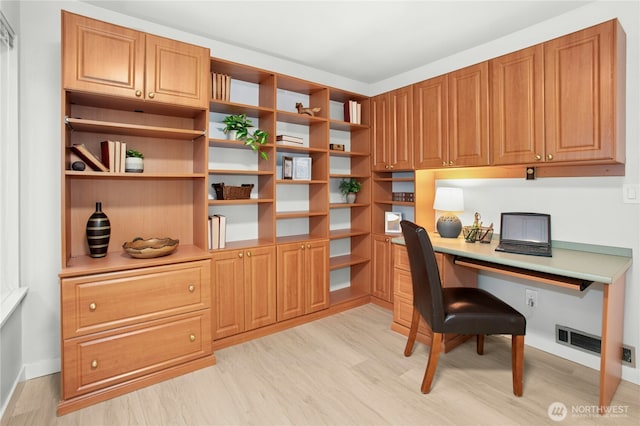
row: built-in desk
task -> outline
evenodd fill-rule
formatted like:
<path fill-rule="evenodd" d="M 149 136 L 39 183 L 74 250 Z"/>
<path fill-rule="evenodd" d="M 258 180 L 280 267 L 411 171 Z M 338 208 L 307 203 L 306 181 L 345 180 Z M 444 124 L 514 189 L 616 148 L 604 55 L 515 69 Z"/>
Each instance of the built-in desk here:
<path fill-rule="evenodd" d="M 450 257 L 450 261 L 457 267 L 471 268 L 499 273 L 511 276 L 521 277 L 543 283 L 583 291 L 592 283 L 603 283 L 602 322 L 599 407 L 609 406 L 621 378 L 622 358 L 625 279 L 627 271 L 632 264 L 631 249 L 626 249 L 557 242 L 553 243 L 553 256 L 549 258 L 505 253 L 495 251 L 498 241 L 496 236 L 490 244 L 468 243 L 462 238 L 453 239 L 441 237 L 437 234 L 429 233 L 435 251 Z M 405 240 L 396 237 L 392 242 L 403 245 Z"/>

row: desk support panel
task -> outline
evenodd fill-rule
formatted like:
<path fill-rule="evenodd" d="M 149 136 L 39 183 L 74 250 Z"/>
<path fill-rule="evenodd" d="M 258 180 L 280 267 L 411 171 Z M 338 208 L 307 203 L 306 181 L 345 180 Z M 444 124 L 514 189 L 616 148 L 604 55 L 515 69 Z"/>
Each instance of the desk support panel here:
<path fill-rule="evenodd" d="M 507 275 L 526 279 L 563 287 L 578 291 L 584 291 L 593 282 L 553 274 L 535 271 L 474 259 L 458 256 L 454 256 L 454 264 L 471 268 L 499 273 Z"/>

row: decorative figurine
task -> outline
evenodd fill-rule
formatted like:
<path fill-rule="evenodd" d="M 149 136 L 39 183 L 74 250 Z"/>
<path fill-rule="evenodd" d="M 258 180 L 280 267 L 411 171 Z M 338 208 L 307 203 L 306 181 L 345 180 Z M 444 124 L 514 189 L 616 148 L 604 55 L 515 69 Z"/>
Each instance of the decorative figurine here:
<path fill-rule="evenodd" d="M 302 103 L 297 102 L 299 103 L 296 103 L 296 107 L 298 111 L 299 114 L 306 114 L 311 116 L 315 116 L 315 113 L 317 113 L 321 111 L 321 107 L 303 107 Z"/>

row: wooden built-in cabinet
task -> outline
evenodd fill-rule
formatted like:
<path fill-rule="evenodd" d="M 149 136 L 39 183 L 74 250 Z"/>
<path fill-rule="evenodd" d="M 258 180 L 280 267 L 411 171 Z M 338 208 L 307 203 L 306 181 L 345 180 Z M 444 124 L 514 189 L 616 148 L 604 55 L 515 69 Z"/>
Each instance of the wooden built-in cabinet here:
<path fill-rule="evenodd" d="M 412 86 L 408 86 L 371 98 L 372 154 L 372 170 L 377 171 L 409 170 L 413 169 L 413 127 L 412 123 L 413 93 Z"/>
<path fill-rule="evenodd" d="M 61 270 L 60 275 L 62 338 L 62 397 L 57 411 L 61 414 L 215 363 L 212 347 L 210 279 L 210 255 L 207 249 L 207 148 L 208 110 L 202 97 L 208 82 L 201 66 L 204 59 L 208 65 L 209 50 L 160 38 L 62 11 L 62 115 L 61 119 L 62 207 Z M 81 143 L 100 160 L 101 141 L 121 141 L 144 154 L 144 173 L 97 172 L 87 165 L 83 171 L 72 170 L 71 164 L 79 159 L 69 147 Z M 136 260 L 123 252 L 122 244 L 137 237 L 170 237 L 181 241 L 177 249 L 171 256 Z M 111 233 L 107 256 L 93 259 L 89 254 L 85 231 L 88 219 L 95 210 L 98 201 L 111 222 Z M 155 75 L 144 72 L 144 58 L 154 61 Z M 183 61 L 171 56 L 176 53 L 189 58 Z M 137 89 L 146 94 L 136 96 Z"/>
<path fill-rule="evenodd" d="M 544 43 L 545 109 L 545 151 L 540 161 L 559 163 L 564 162 L 625 163 L 625 106 L 626 36 L 618 20 L 612 20 Z"/>
<path fill-rule="evenodd" d="M 224 250 L 214 252 L 212 258 L 212 291 L 214 311 L 213 316 L 213 338 L 216 340 L 268 325 L 276 322 L 276 262 L 274 246 L 259 246 L 240 250 Z"/>
<path fill-rule="evenodd" d="M 392 329 L 407 336 L 410 328 L 413 310 L 413 296 L 412 283 L 409 260 L 406 247 L 400 244 L 393 244 L 393 267 L 394 311 Z M 443 287 L 477 287 L 477 270 L 466 268 L 456 267 L 453 262 L 453 256 L 440 253 L 436 253 L 436 259 Z M 417 339 L 427 345 L 431 345 L 432 331 L 423 318 L 420 318 Z M 445 334 L 443 351 L 450 350 L 467 340 L 470 336 L 465 336 L 453 334 Z"/>
<path fill-rule="evenodd" d="M 524 164 L 536 161 L 544 161 L 545 150 L 544 145 L 544 47 L 540 44 L 490 60 L 491 90 L 491 122 L 490 131 L 492 143 L 492 164 L 498 165 L 511 164 Z"/>
<path fill-rule="evenodd" d="M 488 102 L 488 64 L 484 62 L 418 83 L 413 86 L 414 160 L 416 169 L 489 165 L 489 149 L 488 126 L 489 113 Z"/>
<path fill-rule="evenodd" d="M 206 109 L 208 101 L 208 87 L 209 49 L 145 33 L 63 11 L 63 85 L 66 89 L 173 104 Z M 104 60 L 107 53 L 109 60 Z"/>
<path fill-rule="evenodd" d="M 618 22 L 614 20 L 491 60 L 491 132 L 493 144 L 492 164 L 500 165 L 517 164 L 538 165 L 623 163 L 625 155 L 624 144 L 624 84 L 625 36 Z"/>
<path fill-rule="evenodd" d="M 277 321 L 282 321 L 318 311 L 329 307 L 329 245 L 328 240 L 311 240 L 284 244 L 278 244 L 277 249 Z"/>
<path fill-rule="evenodd" d="M 371 292 L 373 296 L 386 302 L 393 302 L 393 281 L 392 268 L 393 264 L 392 259 L 393 254 L 391 241 L 392 237 L 388 235 L 375 234 L 372 239 L 373 241 L 373 257 L 374 261 L 373 266 L 372 289 Z"/>
<path fill-rule="evenodd" d="M 226 250 L 249 249 L 265 245 L 305 244 L 319 240 L 330 240 L 323 255 L 328 268 L 325 286 L 331 289 L 331 306 L 359 300 L 365 303 L 370 294 L 370 243 L 371 203 L 369 101 L 365 96 L 213 57 L 210 63 L 210 72 L 230 77 L 230 94 L 228 99 L 210 99 L 209 129 L 208 215 L 218 214 L 227 216 L 227 239 L 225 249 L 213 249 L 213 255 Z M 229 140 L 222 132 L 222 121 L 227 114 L 247 114 L 255 126 L 269 133 L 268 143 L 259 148 L 269 156 L 267 160 L 262 159 L 241 142 Z M 282 172 L 283 157 L 307 157 L 311 159 L 311 174 L 309 179 L 284 179 Z M 254 184 L 250 199 L 234 200 L 218 200 L 212 190 L 211 184 L 221 182 L 229 185 Z M 363 184 L 356 203 L 348 205 L 338 190 L 340 179 L 357 178 Z M 361 103 L 361 123 L 345 122 L 344 105 L 351 100 Z M 302 138 L 303 143 L 298 145 L 276 143 L 276 136 L 281 134 Z M 296 102 L 321 109 L 313 116 L 298 113 L 295 106 Z M 344 145 L 344 151 L 330 150 L 329 144 Z M 287 315 L 279 314 L 277 320 L 282 321 Z M 329 307 L 327 299 L 318 305 Z"/>

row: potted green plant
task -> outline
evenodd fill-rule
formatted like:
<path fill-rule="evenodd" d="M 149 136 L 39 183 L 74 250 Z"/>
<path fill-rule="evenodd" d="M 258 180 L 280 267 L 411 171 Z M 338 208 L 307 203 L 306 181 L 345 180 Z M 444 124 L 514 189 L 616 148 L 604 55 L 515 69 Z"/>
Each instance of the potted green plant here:
<path fill-rule="evenodd" d="M 125 164 L 125 172 L 143 173 L 144 167 L 143 160 L 144 156 L 141 152 L 134 149 L 127 149 L 126 153 Z"/>
<path fill-rule="evenodd" d="M 263 151 L 259 151 L 259 146 L 267 143 L 269 134 L 267 132 L 260 129 L 255 129 L 252 133 L 248 130 L 254 126 L 250 119 L 247 118 L 246 114 L 238 114 L 226 116 L 223 122 L 226 126 L 223 130 L 225 134 L 229 134 L 230 138 L 236 140 L 243 141 L 245 145 L 250 146 L 252 150 L 260 152 L 260 156 L 264 159 L 268 159 L 268 155 Z"/>
<path fill-rule="evenodd" d="M 356 193 L 359 192 L 362 186 L 362 183 L 358 181 L 354 178 L 347 179 L 340 180 L 339 188 L 342 194 L 345 195 L 348 203 L 354 203 L 356 198 Z"/>

